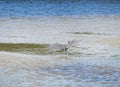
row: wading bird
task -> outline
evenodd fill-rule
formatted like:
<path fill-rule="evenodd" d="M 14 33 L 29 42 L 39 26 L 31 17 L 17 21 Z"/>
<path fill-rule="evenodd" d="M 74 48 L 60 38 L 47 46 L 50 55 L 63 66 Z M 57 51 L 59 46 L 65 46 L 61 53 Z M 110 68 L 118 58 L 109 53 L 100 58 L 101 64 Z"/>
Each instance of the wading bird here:
<path fill-rule="evenodd" d="M 61 51 L 67 51 L 69 48 L 70 50 L 70 48 L 75 42 L 75 40 L 71 40 L 73 41 L 68 41 L 68 43 L 67 44 L 63 44 L 55 43 L 50 45 L 50 48 L 55 49 Z"/>

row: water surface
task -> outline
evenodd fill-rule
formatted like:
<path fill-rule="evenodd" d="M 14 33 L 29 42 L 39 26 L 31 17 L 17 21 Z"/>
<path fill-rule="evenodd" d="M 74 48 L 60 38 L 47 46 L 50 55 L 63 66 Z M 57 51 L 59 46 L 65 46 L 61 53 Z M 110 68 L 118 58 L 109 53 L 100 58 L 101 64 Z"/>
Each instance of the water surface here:
<path fill-rule="evenodd" d="M 0 17 L 13 17 L 18 16 L 16 17 L 33 16 L 60 16 L 77 15 L 104 15 L 102 14 L 106 15 L 110 14 L 119 15 L 120 13 L 120 1 L 118 0 L 101 0 L 103 1 L 99 0 L 36 0 L 38 1 L 32 0 L 1 0 L 0 3 Z"/>
<path fill-rule="evenodd" d="M 96 87 L 119 87 L 120 85 L 120 47 L 120 17 L 115 15 L 108 16 L 67 16 L 57 17 L 59 16 L 52 17 L 24 17 L 4 18 L 0 18 L 0 86 L 3 87 L 20 87 L 18 86 L 26 87 L 30 86 L 31 87 L 80 87 L 91 87 L 89 86 Z M 48 47 L 48 44 L 59 43 L 66 44 L 68 40 L 74 40 L 74 39 L 78 42 L 72 47 L 68 50 L 68 55 L 63 51 L 56 51 Z"/>

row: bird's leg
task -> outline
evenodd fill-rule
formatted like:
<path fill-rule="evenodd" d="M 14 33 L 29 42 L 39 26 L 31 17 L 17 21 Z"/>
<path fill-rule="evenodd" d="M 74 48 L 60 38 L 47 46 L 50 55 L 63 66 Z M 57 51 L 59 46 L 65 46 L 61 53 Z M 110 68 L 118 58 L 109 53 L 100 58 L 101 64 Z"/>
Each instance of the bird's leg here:
<path fill-rule="evenodd" d="M 66 48 L 64 50 L 66 53 L 66 55 L 70 54 L 68 52 L 68 48 Z"/>
<path fill-rule="evenodd" d="M 66 51 L 66 55 L 68 55 L 68 51 Z"/>

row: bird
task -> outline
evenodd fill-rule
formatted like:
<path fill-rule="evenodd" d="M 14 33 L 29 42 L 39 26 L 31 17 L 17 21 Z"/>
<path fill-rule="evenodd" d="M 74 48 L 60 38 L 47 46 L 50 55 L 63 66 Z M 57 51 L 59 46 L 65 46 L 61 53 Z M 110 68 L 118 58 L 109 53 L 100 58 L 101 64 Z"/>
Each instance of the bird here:
<path fill-rule="evenodd" d="M 55 49 L 61 51 L 68 51 L 66 50 L 70 49 L 70 47 L 74 44 L 75 40 L 71 40 L 73 41 L 68 41 L 67 44 L 63 44 L 57 43 L 50 44 L 49 48 L 50 46 L 50 48 Z"/>

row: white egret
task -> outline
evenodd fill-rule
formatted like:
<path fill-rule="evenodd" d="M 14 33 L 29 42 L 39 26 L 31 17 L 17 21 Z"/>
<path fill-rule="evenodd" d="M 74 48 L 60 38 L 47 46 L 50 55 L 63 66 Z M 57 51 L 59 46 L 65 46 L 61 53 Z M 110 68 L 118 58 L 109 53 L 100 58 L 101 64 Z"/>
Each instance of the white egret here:
<path fill-rule="evenodd" d="M 61 51 L 67 51 L 69 48 L 70 50 L 70 48 L 75 42 L 75 40 L 71 40 L 73 41 L 68 41 L 68 43 L 66 44 L 62 44 L 58 43 L 50 44 L 50 46 L 49 47 L 53 49 L 55 49 Z"/>

